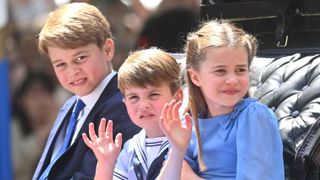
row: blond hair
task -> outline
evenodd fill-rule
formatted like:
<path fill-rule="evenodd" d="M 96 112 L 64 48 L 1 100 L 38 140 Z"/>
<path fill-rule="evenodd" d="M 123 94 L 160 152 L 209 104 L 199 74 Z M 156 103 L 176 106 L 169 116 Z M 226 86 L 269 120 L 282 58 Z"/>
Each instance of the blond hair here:
<path fill-rule="evenodd" d="M 212 20 L 210 21 L 204 22 L 198 31 L 190 33 L 187 38 L 187 42 L 185 50 L 186 52 L 186 68 L 188 69 L 192 68 L 199 71 L 200 65 L 205 59 L 205 55 L 208 48 L 226 47 L 235 48 L 245 48 L 248 54 L 248 61 L 249 67 L 252 60 L 256 53 L 257 45 L 256 38 L 248 34 L 243 30 L 237 27 L 233 24 L 227 21 L 223 20 Z M 199 166 L 201 171 L 205 171 L 206 167 L 202 159 L 202 148 L 201 141 L 200 132 L 198 124 L 198 116 L 207 114 L 208 110 L 208 107 L 202 93 L 201 89 L 192 82 L 190 77 L 187 72 L 188 95 L 189 94 L 188 108 L 192 115 L 194 122 L 195 127 L 198 146 L 198 160 Z"/>
<path fill-rule="evenodd" d="M 112 36 L 110 28 L 110 24 L 100 11 L 94 6 L 86 3 L 70 3 L 61 6 L 54 11 L 50 13 L 48 17 L 44 26 L 39 34 L 38 39 L 38 47 L 41 53 L 48 54 L 48 46 L 53 46 L 61 48 L 72 49 L 87 45 L 91 43 L 95 43 L 98 47 L 102 47 L 104 43 L 107 38 L 112 38 Z"/>
<path fill-rule="evenodd" d="M 119 69 L 118 74 L 118 83 L 120 91 L 124 94 L 126 89 L 133 87 L 145 87 L 149 85 L 157 87 L 164 83 L 168 83 L 170 90 L 173 95 L 181 86 L 180 75 L 180 68 L 178 64 L 174 58 L 170 55 L 162 50 L 158 49 L 144 49 L 146 50 L 141 50 L 131 53 Z"/>

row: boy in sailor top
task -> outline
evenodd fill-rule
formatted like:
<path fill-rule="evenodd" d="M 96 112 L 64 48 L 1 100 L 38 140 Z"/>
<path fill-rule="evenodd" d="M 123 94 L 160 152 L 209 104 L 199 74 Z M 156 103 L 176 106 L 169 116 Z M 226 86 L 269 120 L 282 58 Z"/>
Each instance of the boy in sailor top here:
<path fill-rule="evenodd" d="M 155 179 L 159 173 L 168 150 L 169 144 L 167 139 L 159 126 L 159 122 L 162 110 L 165 104 L 173 100 L 178 101 L 182 100 L 182 91 L 180 77 L 180 69 L 178 64 L 174 58 L 165 52 L 159 49 L 147 49 L 134 52 L 130 54 L 119 70 L 118 82 L 120 90 L 124 97 L 124 102 L 127 108 L 128 113 L 133 123 L 143 129 L 131 139 L 126 142 L 123 149 L 121 151 L 122 138 L 122 134 L 117 134 L 114 141 L 112 135 L 112 121 L 109 119 L 108 124 L 104 118 L 101 122 L 97 134 L 95 132 L 93 123 L 89 125 L 89 137 L 83 133 L 83 138 L 88 147 L 92 149 L 98 160 L 96 168 L 95 179 L 123 179 L 138 180 Z"/>

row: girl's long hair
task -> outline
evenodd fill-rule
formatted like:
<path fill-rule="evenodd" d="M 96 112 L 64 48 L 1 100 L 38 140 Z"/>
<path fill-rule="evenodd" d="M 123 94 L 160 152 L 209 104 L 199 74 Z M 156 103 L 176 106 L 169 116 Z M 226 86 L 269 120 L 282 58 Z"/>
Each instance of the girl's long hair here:
<path fill-rule="evenodd" d="M 237 27 L 233 24 L 227 21 L 223 20 L 210 20 L 212 21 L 204 22 L 198 31 L 190 33 L 187 38 L 186 49 L 185 47 L 186 55 L 186 72 L 188 88 L 188 92 L 189 96 L 187 109 L 191 114 L 194 121 L 194 126 L 196 134 L 198 149 L 198 160 L 200 171 L 206 170 L 206 167 L 203 161 L 202 154 L 202 149 L 200 129 L 199 130 L 198 119 L 199 115 L 207 115 L 209 110 L 207 104 L 200 88 L 193 83 L 189 74 L 187 70 L 192 69 L 199 72 L 200 68 L 200 64 L 205 60 L 205 55 L 207 50 L 213 48 L 222 47 L 239 48 L 243 48 L 247 49 L 249 66 L 250 66 L 252 60 L 256 53 L 257 45 L 256 38 L 248 34 L 243 30 Z"/>

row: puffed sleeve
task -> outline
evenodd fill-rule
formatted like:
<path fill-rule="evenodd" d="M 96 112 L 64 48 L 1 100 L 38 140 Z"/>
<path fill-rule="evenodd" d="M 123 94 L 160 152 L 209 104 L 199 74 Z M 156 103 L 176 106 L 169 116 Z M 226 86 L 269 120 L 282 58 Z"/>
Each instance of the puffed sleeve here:
<path fill-rule="evenodd" d="M 123 149 L 121 151 L 117 160 L 113 175 L 113 180 L 123 180 L 128 179 L 128 170 L 129 158 L 128 154 L 130 154 L 130 150 L 129 143 L 130 145 L 130 140 L 128 140 L 124 145 Z"/>
<path fill-rule="evenodd" d="M 188 148 L 186 152 L 186 154 L 184 158 L 185 161 L 186 159 L 186 161 L 190 166 L 193 170 L 195 172 L 199 172 L 199 168 L 197 160 L 198 159 L 197 150 L 198 152 L 197 143 L 196 137 L 194 132 L 193 132 Z"/>
<path fill-rule="evenodd" d="M 262 180 L 280 180 L 284 179 L 284 172 L 283 151 L 282 142 L 279 131 L 277 120 L 273 112 L 263 104 L 257 103 L 253 103 L 244 109 L 239 118 L 237 124 L 238 128 L 236 142 L 237 140 L 237 169 L 236 180 L 255 180 L 257 179 Z"/>

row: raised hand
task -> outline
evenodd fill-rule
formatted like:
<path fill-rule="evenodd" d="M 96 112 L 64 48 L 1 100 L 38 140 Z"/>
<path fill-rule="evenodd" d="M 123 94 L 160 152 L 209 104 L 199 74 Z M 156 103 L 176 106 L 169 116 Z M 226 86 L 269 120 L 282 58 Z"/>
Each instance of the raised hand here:
<path fill-rule="evenodd" d="M 106 128 L 106 119 L 102 118 L 99 126 L 98 133 L 98 137 L 94 129 L 94 124 L 92 123 L 89 124 L 89 134 L 90 140 L 88 137 L 84 132 L 82 135 L 83 139 L 85 143 L 94 153 L 98 161 L 98 163 L 108 164 L 112 167 L 115 165 L 116 161 L 121 149 L 122 141 L 122 137 L 121 133 L 117 134 L 114 142 L 113 139 L 113 124 L 111 120 L 109 120 Z"/>
<path fill-rule="evenodd" d="M 189 114 L 185 114 L 185 125 L 182 124 L 179 113 L 179 109 L 181 106 L 182 102 L 181 101 L 175 102 L 177 101 L 173 100 L 171 102 L 166 104 L 163 109 L 162 112 L 160 119 L 160 126 L 165 135 L 167 136 L 173 150 L 176 150 L 181 153 L 184 153 L 186 150 L 190 140 L 192 131 L 192 125 L 191 118 Z"/>

